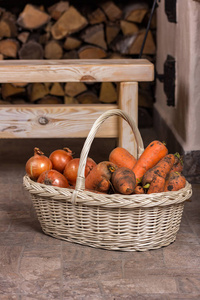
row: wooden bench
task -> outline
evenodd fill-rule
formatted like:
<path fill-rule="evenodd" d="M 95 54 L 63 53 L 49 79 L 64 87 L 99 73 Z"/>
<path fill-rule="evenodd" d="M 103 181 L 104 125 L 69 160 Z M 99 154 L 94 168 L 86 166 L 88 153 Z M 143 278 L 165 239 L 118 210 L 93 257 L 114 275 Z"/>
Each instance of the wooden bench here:
<path fill-rule="evenodd" d="M 153 81 L 154 77 L 154 65 L 147 60 L 143 59 L 93 60 L 79 60 L 8 60 L 0 61 L 0 83 L 26 82 L 30 83 L 37 82 L 115 82 L 119 84 L 119 95 L 117 104 L 97 104 L 91 105 L 83 104 L 67 105 L 63 104 L 55 105 L 38 105 L 34 104 L 20 105 L 0 105 L 0 138 L 73 138 L 86 137 L 94 122 L 104 111 L 115 108 L 119 108 L 129 113 L 136 122 L 138 121 L 138 82 L 147 81 Z M 99 130 L 97 137 L 110 137 L 119 138 L 119 145 L 124 147 L 135 154 L 134 138 L 128 125 L 120 119 L 114 117 L 107 120 Z"/>

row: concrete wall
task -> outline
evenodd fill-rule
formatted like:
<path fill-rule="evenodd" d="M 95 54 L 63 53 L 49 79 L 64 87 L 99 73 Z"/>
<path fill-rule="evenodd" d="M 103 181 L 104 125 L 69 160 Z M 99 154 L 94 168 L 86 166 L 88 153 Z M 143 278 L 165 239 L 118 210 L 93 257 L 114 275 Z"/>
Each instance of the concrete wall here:
<path fill-rule="evenodd" d="M 159 74 L 163 74 L 163 66 L 168 54 L 174 56 L 176 60 L 176 100 L 175 107 L 171 107 L 167 106 L 166 97 L 163 90 L 163 83 L 160 83 L 157 79 L 156 86 L 156 98 L 155 109 L 171 130 L 185 151 L 193 151 L 200 150 L 200 66 L 200 3 L 192 0 L 177 0 L 177 24 L 168 22 L 164 9 L 165 1 L 161 1 L 157 10 L 157 58 L 156 69 Z"/>

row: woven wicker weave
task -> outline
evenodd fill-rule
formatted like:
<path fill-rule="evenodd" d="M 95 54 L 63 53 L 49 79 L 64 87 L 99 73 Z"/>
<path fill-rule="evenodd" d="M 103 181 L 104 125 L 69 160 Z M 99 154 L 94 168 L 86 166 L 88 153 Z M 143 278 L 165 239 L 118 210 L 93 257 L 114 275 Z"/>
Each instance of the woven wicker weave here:
<path fill-rule="evenodd" d="M 85 191 L 85 180 L 84 173 L 86 162 L 91 145 L 97 131 L 101 124 L 110 116 L 117 115 L 121 117 L 128 122 L 134 133 L 137 144 L 138 158 L 144 150 L 142 140 L 138 129 L 133 120 L 124 112 L 118 109 L 108 111 L 100 116 L 94 124 L 86 140 L 81 153 L 77 181 L 75 189 L 62 188 L 45 185 L 32 181 L 26 174 L 24 177 L 24 186 L 30 192 L 35 209 L 42 228 L 45 233 L 54 237 L 68 241 L 99 248 L 111 250 L 132 251 L 145 251 L 151 249 L 156 249 L 168 245 L 176 239 L 176 235 L 179 229 L 185 201 L 191 197 L 192 193 L 191 185 L 187 182 L 185 187 L 181 190 L 161 193 L 137 195 L 101 194 Z"/>

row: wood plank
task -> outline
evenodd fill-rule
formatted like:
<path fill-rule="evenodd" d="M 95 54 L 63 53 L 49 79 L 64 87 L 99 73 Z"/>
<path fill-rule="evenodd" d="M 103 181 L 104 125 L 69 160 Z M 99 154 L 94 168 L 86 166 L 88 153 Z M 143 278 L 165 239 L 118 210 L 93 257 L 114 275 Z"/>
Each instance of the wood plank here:
<path fill-rule="evenodd" d="M 10 83 L 18 81 L 19 82 L 74 82 L 82 81 L 101 82 L 107 82 L 114 81 L 112 82 L 150 81 L 154 81 L 154 65 L 146 59 L 89 59 L 87 60 L 73 59 L 71 60 L 4 60 L 0 61 L 0 82 L 3 83 L 9 82 Z"/>
<path fill-rule="evenodd" d="M 80 105 L 38 105 L 40 106 L 32 105 L 0 105 L 0 138 L 72 138 L 87 137 L 88 134 L 93 124 L 101 114 L 110 109 L 117 108 L 116 105 Z M 117 117 L 111 117 L 101 126 L 97 134 L 97 137 L 104 137 L 108 138 L 113 137 L 117 137 L 118 135 Z M 47 124 L 44 123 L 48 120 Z M 40 124 L 39 122 L 43 123 L 45 124 Z"/>
<path fill-rule="evenodd" d="M 125 83 L 120 83 L 119 94 L 119 108 L 128 113 L 132 118 L 135 122 L 137 126 L 138 124 L 138 83 L 136 82 L 127 82 Z M 123 147 L 126 149 L 136 157 L 137 157 L 137 146 L 134 135 L 131 128 L 130 127 L 127 122 L 120 118 L 119 123 L 119 146 Z"/>

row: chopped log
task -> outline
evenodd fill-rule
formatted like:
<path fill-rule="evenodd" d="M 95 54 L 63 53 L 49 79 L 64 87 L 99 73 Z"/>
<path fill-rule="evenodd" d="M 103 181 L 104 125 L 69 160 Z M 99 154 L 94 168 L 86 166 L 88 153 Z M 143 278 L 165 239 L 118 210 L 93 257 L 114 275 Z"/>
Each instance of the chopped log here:
<path fill-rule="evenodd" d="M 59 2 L 58 2 L 48 8 L 48 12 L 51 16 L 53 19 L 58 20 L 61 16 L 69 7 L 69 2 L 67 1 L 61 1 Z"/>
<path fill-rule="evenodd" d="M 51 31 L 52 35 L 54 39 L 61 39 L 65 37 L 67 35 L 78 31 L 84 28 L 88 23 L 87 19 L 78 12 L 75 7 L 71 6 L 70 6 L 68 10 L 63 13 L 56 23 L 52 26 Z"/>
<path fill-rule="evenodd" d="M 130 36 L 124 37 L 119 37 L 117 41 L 116 40 L 113 46 L 112 44 L 112 49 L 115 51 L 117 51 L 122 54 L 129 55 L 137 55 L 140 53 L 145 34 L 145 31 L 141 31 L 138 33 Z M 151 31 L 149 31 L 147 37 L 145 45 L 143 50 L 143 54 L 151 54 L 149 55 L 155 54 L 156 49 L 155 45 Z"/>
<path fill-rule="evenodd" d="M 63 49 L 59 42 L 54 40 L 49 41 L 45 46 L 44 51 L 44 57 L 47 59 L 60 59 L 62 57 L 63 53 Z"/>
<path fill-rule="evenodd" d="M 156 12 L 154 12 L 154 13 L 151 20 L 150 27 L 151 30 L 156 29 L 157 25 L 157 19 Z M 144 27 L 146 28 L 148 24 L 150 17 L 151 13 L 149 10 L 148 12 L 145 16 L 142 23 L 143 23 Z"/>
<path fill-rule="evenodd" d="M 92 46 L 84 46 L 80 48 L 78 52 L 78 55 L 80 59 L 97 59 L 106 58 L 107 56 L 107 52 L 102 49 L 98 47 Z"/>
<path fill-rule="evenodd" d="M 52 83 L 50 82 L 46 82 L 44 83 L 43 83 L 46 87 L 49 91 L 52 85 Z"/>
<path fill-rule="evenodd" d="M 44 104 L 42 105 L 51 104 L 61 104 L 63 103 L 62 99 L 59 98 L 54 96 L 48 95 L 46 96 L 44 96 L 41 100 L 40 98 L 37 102 L 37 104 Z"/>
<path fill-rule="evenodd" d="M 53 83 L 53 84 L 50 90 L 50 94 L 56 96 L 64 96 L 64 92 L 63 88 L 61 84 L 57 82 Z"/>
<path fill-rule="evenodd" d="M 138 31 L 139 33 L 139 27 L 135 24 L 134 23 L 123 20 L 120 21 L 120 26 L 123 33 L 123 35 L 132 35 L 137 33 Z"/>
<path fill-rule="evenodd" d="M 137 3 L 129 4 L 124 8 L 125 20 L 133 22 L 140 23 L 143 21 L 144 17 L 148 11 L 148 7 L 147 3 L 143 2 L 139 3 L 139 2 Z"/>
<path fill-rule="evenodd" d="M 26 43 L 28 39 L 30 32 L 26 31 L 22 32 L 17 36 L 18 40 L 22 42 L 22 43 Z"/>
<path fill-rule="evenodd" d="M 76 50 L 72 50 L 70 51 L 69 51 L 65 53 L 64 52 L 63 59 L 78 59 L 79 58 L 78 54 Z"/>
<path fill-rule="evenodd" d="M 2 10 L 1 13 L 0 28 L 0 37 L 16 37 L 18 32 L 18 30 L 16 24 L 16 16 L 10 12 L 5 10 Z"/>
<path fill-rule="evenodd" d="M 104 103 L 111 103 L 116 102 L 118 97 L 117 96 L 116 88 L 114 87 L 113 83 L 109 82 L 103 82 L 102 84 L 101 82 L 100 92 L 99 101 L 100 101 Z"/>
<path fill-rule="evenodd" d="M 0 100 L 0 105 L 10 105 L 10 102 L 8 101 Z"/>
<path fill-rule="evenodd" d="M 80 47 L 82 42 L 78 39 L 73 37 L 69 37 L 71 36 L 67 37 L 64 43 L 63 48 L 67 50 L 72 50 Z"/>
<path fill-rule="evenodd" d="M 136 33 L 135 35 L 129 36 L 124 36 L 118 35 L 117 39 L 112 43 L 112 50 L 121 53 L 119 54 L 128 55 L 129 51 L 129 46 L 133 44 L 137 36 Z"/>
<path fill-rule="evenodd" d="M 107 50 L 107 45 L 104 38 L 104 29 L 103 24 L 99 24 L 97 25 L 91 26 L 87 28 L 83 34 L 81 36 L 82 39 L 87 43 L 95 45 L 100 47 L 104 49 L 105 50 Z"/>
<path fill-rule="evenodd" d="M 142 45 L 145 35 L 145 31 L 141 31 L 137 36 L 134 42 L 135 43 L 132 43 L 129 49 L 128 54 L 139 54 L 141 49 Z M 152 33 L 153 32 L 149 31 L 146 40 L 145 45 L 143 50 L 143 54 L 147 54 L 151 55 L 155 54 L 156 50 L 156 48 L 155 43 L 153 38 Z"/>
<path fill-rule="evenodd" d="M 111 59 L 122 59 L 127 58 L 125 56 L 119 53 L 112 52 L 109 56 L 108 58 Z"/>
<path fill-rule="evenodd" d="M 110 23 L 112 24 L 107 24 L 106 27 L 106 38 L 108 46 L 114 39 L 115 39 L 118 34 L 120 30 L 120 27 L 116 24 Z"/>
<path fill-rule="evenodd" d="M 44 55 L 43 47 L 38 43 L 34 41 L 30 41 L 24 44 L 23 44 L 19 51 L 19 58 L 22 59 L 42 59 Z"/>
<path fill-rule="evenodd" d="M 31 102 L 33 102 L 37 100 L 42 98 L 48 94 L 49 92 L 48 88 L 42 83 L 33 83 L 29 86 L 28 90 L 30 103 Z"/>
<path fill-rule="evenodd" d="M 104 12 L 99 8 L 96 9 L 96 10 L 89 14 L 88 15 L 88 19 L 90 24 L 93 25 L 106 22 L 106 17 Z"/>
<path fill-rule="evenodd" d="M 30 29 L 30 30 L 39 28 L 46 24 L 50 19 L 50 16 L 46 13 L 42 11 L 36 7 L 30 4 L 27 4 L 24 9 L 20 14 L 17 20 L 17 24 L 22 27 L 26 29 Z"/>
<path fill-rule="evenodd" d="M 16 37 L 17 35 L 17 29 L 16 24 L 7 19 L 2 19 L 0 22 L 0 35 L 1 39 L 3 37 Z"/>
<path fill-rule="evenodd" d="M 92 104 L 99 103 L 99 100 L 97 96 L 94 92 L 90 91 L 87 91 L 83 93 L 78 96 L 77 97 L 78 102 L 81 104 Z"/>
<path fill-rule="evenodd" d="M 65 95 L 64 98 L 64 104 L 78 104 L 79 103 L 77 99 L 76 98 Z"/>
<path fill-rule="evenodd" d="M 49 40 L 51 36 L 50 32 L 46 32 L 45 34 L 40 35 L 39 39 L 39 43 L 43 45 L 47 44 L 47 43 Z"/>
<path fill-rule="evenodd" d="M 14 99 L 10 99 L 11 104 L 26 104 L 26 101 L 24 99 L 18 98 L 12 98 Z"/>
<path fill-rule="evenodd" d="M 74 97 L 87 90 L 87 86 L 82 82 L 69 82 L 65 84 L 65 94 L 66 94 L 71 97 Z"/>
<path fill-rule="evenodd" d="M 17 41 L 13 39 L 5 39 L 0 41 L 0 53 L 8 57 L 15 58 L 17 57 L 17 53 L 19 46 L 19 45 L 18 41 Z"/>
<path fill-rule="evenodd" d="M 10 83 L 3 83 L 1 89 L 2 98 L 5 99 L 11 96 L 12 96 L 24 93 L 25 91 L 26 90 L 22 87 L 16 87 L 14 86 Z"/>
<path fill-rule="evenodd" d="M 24 82 L 26 83 L 20 82 L 22 83 L 18 82 L 20 83 L 16 82 L 14 83 L 10 83 L 15 87 L 24 87 L 28 85 L 28 83 Z"/>
<path fill-rule="evenodd" d="M 46 25 L 44 29 L 46 31 L 44 32 L 50 33 L 51 31 L 51 29 L 54 23 L 50 21 L 46 24 Z"/>
<path fill-rule="evenodd" d="M 120 19 L 122 15 L 122 11 L 115 3 L 111 1 L 106 1 L 108 2 L 103 2 L 101 5 L 100 3 L 101 7 L 107 16 L 110 21 L 117 21 L 115 20 Z"/>

